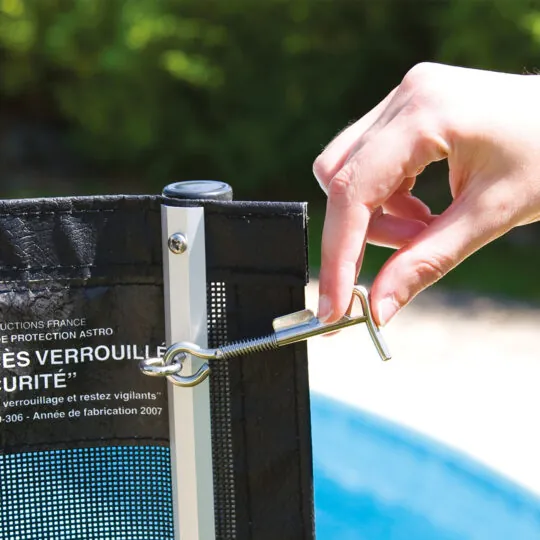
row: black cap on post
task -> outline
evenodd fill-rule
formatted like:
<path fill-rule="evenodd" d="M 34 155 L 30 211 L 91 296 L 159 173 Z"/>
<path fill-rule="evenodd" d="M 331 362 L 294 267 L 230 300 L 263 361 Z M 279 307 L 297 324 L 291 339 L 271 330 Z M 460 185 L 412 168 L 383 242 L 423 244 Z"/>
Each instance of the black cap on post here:
<path fill-rule="evenodd" d="M 190 180 L 173 183 L 168 185 L 163 189 L 163 196 L 176 199 L 210 200 L 229 201 L 233 200 L 233 192 L 230 185 L 221 181 L 209 180 Z"/>

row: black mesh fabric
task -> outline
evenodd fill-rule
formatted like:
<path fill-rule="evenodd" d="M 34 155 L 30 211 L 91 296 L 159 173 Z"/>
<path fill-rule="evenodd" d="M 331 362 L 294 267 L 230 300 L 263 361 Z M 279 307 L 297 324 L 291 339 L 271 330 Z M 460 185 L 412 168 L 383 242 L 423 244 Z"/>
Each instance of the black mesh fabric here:
<path fill-rule="evenodd" d="M 173 540 L 173 527 L 168 418 L 165 381 L 142 376 L 135 356 L 144 356 L 147 346 L 152 355 L 163 342 L 164 330 L 160 205 L 158 200 L 141 196 L 27 201 L 0 201 L 0 539 L 5 540 Z M 83 327 L 63 326 L 68 338 L 53 336 L 50 322 L 83 319 Z M 52 385 L 53 374 L 60 376 L 60 385 Z M 119 413 L 87 416 L 94 411 Z M 77 411 L 81 416 L 69 416 L 69 411 Z M 18 353 L 23 361 L 15 362 Z"/>
<path fill-rule="evenodd" d="M 270 352 L 258 353 L 221 362 L 211 362 L 212 372 L 210 380 L 216 531 L 218 540 L 312 540 L 314 536 L 310 420 L 306 343 L 300 343 Z M 272 321 L 276 317 L 305 308 L 304 288 L 307 281 L 306 224 L 306 208 L 303 203 L 200 202 L 190 203 L 204 205 L 208 291 L 208 328 L 210 345 L 215 346 L 235 340 L 266 335 L 272 331 Z"/>
<path fill-rule="evenodd" d="M 160 206 L 175 203 L 158 197 L 127 197 L 117 196 L 18 201 L 0 201 L 0 322 L 20 323 L 85 317 L 87 330 L 112 329 L 112 334 L 76 335 L 58 343 L 7 343 L 1 341 L 9 332 L 0 328 L 0 384 L 0 480 L 0 539 L 5 540 L 163 540 L 173 539 L 172 505 L 165 381 L 143 376 L 137 367 L 140 356 L 153 355 L 163 343 L 164 329 Z M 303 343 L 273 351 L 213 363 L 210 384 L 215 513 L 217 540 L 312 540 L 314 536 L 309 401 L 306 347 Z M 268 334 L 273 318 L 303 308 L 306 279 L 306 207 L 302 204 L 189 201 L 189 205 L 205 206 L 209 345 L 216 346 L 232 340 Z M 81 412 L 124 406 L 138 410 L 137 414 L 87 417 L 84 422 L 66 418 L 30 422 L 20 403 L 38 395 L 22 387 L 10 392 L 19 377 L 48 377 L 61 371 L 68 373 L 64 395 L 95 395 L 97 401 L 79 404 Z M 129 354 L 120 361 L 111 359 L 64 363 L 66 348 L 73 353 L 85 347 L 103 359 L 109 347 L 129 347 Z M 39 414 L 70 409 L 65 403 L 62 407 L 36 405 Z M 34 361 L 18 365 L 10 355 L 21 351 Z M 41 387 L 39 397 L 55 397 L 60 391 Z M 161 408 L 160 413 L 140 413 L 139 404 L 152 411 Z M 53 346 L 60 351 L 44 356 Z M 2 405 L 11 400 L 20 405 Z M 49 358 L 55 362 L 37 362 Z"/>
<path fill-rule="evenodd" d="M 232 445 L 232 426 L 229 367 L 228 363 L 211 361 L 212 376 L 210 381 L 212 445 L 212 452 L 214 479 L 214 494 L 216 518 L 216 535 L 219 540 L 236 540 L 236 520 L 235 497 L 234 468 Z M 227 288 L 225 282 L 209 282 L 207 294 L 208 332 L 208 343 L 210 347 L 216 347 L 228 342 L 227 325 Z"/>

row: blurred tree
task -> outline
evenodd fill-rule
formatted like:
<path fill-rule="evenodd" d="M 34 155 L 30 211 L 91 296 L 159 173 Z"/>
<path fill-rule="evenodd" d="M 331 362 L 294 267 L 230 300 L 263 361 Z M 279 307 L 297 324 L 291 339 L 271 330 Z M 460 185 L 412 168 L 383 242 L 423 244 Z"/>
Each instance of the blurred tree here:
<path fill-rule="evenodd" d="M 474 2 L 463 0 L 454 0 L 442 14 L 439 26 L 441 35 L 446 37 L 440 40 L 437 50 L 437 58 L 443 62 L 480 68 L 512 72 L 527 72 L 535 69 L 540 61 L 540 2 L 532 0 L 497 0 Z"/>
<path fill-rule="evenodd" d="M 245 1 L 205 2 L 194 0 L 123 0 L 0 0 L 0 36 L 3 97 L 28 109 L 39 104 L 40 113 L 66 122 L 78 150 L 94 162 L 122 171 L 143 173 L 160 186 L 171 177 L 212 176 L 226 179 L 246 194 L 270 197 L 287 192 L 291 196 L 304 193 L 309 176 L 309 164 L 320 148 L 342 125 L 382 98 L 381 89 L 395 84 L 414 58 L 419 60 L 424 37 L 410 42 L 397 36 L 408 33 L 402 17 L 411 19 L 411 28 L 420 25 L 407 9 L 388 1 L 345 3 L 270 0 L 252 4 Z"/>
<path fill-rule="evenodd" d="M 239 196 L 273 198 L 291 197 L 306 198 L 315 188 L 309 165 L 321 148 L 339 129 L 371 108 L 395 85 L 412 65 L 420 61 L 440 59 L 448 62 L 517 71 L 535 66 L 540 35 L 540 11 L 534 2 L 500 0 L 472 2 L 465 0 L 398 0 L 358 1 L 262 0 L 256 3 L 245 0 L 0 0 L 0 95 L 3 105 L 66 127 L 75 150 L 93 164 L 119 175 L 145 176 L 148 188 L 158 190 L 168 180 L 204 176 L 220 178 L 233 184 Z"/>

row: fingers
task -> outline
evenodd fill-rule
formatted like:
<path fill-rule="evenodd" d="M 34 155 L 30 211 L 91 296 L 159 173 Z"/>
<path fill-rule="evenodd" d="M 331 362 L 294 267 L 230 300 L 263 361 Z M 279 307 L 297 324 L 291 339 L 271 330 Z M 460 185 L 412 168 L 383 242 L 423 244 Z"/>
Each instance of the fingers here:
<path fill-rule="evenodd" d="M 397 249 L 401 248 L 408 243 L 422 231 L 426 226 L 425 222 L 414 220 L 401 220 L 395 216 L 383 214 L 381 208 L 372 215 L 368 230 L 367 240 L 370 244 Z M 357 261 L 355 275 L 357 279 L 360 271 L 365 249 L 365 243 Z"/>
<path fill-rule="evenodd" d="M 315 161 L 313 165 L 313 173 L 319 184 L 325 193 L 327 193 L 327 187 L 331 180 L 343 166 L 351 153 L 356 147 L 360 139 L 377 121 L 388 106 L 395 94 L 397 89 L 394 89 L 388 96 L 369 112 L 360 119 L 345 129 L 335 137 Z"/>
<path fill-rule="evenodd" d="M 453 202 L 442 215 L 438 217 L 402 249 L 396 252 L 385 264 L 376 278 L 371 290 L 371 304 L 378 325 L 384 325 L 404 306 L 425 288 L 437 281 L 471 254 L 504 232 L 497 229 L 496 224 L 487 222 L 487 215 L 480 209 L 475 209 L 474 204 L 465 199 Z"/>
<path fill-rule="evenodd" d="M 419 199 L 408 193 L 396 191 L 383 205 L 385 212 L 401 218 L 423 221 L 425 223 L 430 223 L 434 218 L 428 206 Z"/>
<path fill-rule="evenodd" d="M 371 220 L 368 230 L 367 240 L 371 244 L 398 249 L 402 247 L 410 242 L 428 226 L 424 222 L 412 219 L 406 219 L 388 214 L 382 214 L 378 217 Z"/>
<path fill-rule="evenodd" d="M 397 249 L 402 247 L 411 241 L 426 228 L 426 224 L 420 221 L 405 219 L 386 214 L 379 211 L 374 214 L 369 225 L 367 236 L 369 243 L 381 246 Z M 363 254 L 363 249 L 357 261 L 357 266 L 355 274 L 357 276 L 359 271 Z M 336 333 L 329 333 L 328 337 Z"/>
<path fill-rule="evenodd" d="M 366 142 L 335 176 L 328 185 L 328 202 L 323 232 L 321 269 L 319 286 L 320 292 L 319 317 L 329 321 L 334 321 L 341 317 L 347 309 L 357 273 L 361 265 L 361 255 L 366 239 L 371 216 L 375 209 L 384 205 L 399 188 L 405 179 L 413 177 L 417 171 L 431 162 L 443 158 L 447 149 L 445 142 L 435 135 L 428 135 L 427 130 L 410 130 L 410 124 L 396 118 Z"/>
<path fill-rule="evenodd" d="M 371 210 L 361 203 L 355 203 L 349 206 L 343 206 L 338 203 L 332 204 L 329 196 L 322 238 L 321 272 L 319 278 L 319 304 L 318 317 L 323 321 L 333 321 L 339 319 L 345 312 L 349 304 L 355 279 L 361 265 L 360 254 L 363 252 L 371 216 Z"/>

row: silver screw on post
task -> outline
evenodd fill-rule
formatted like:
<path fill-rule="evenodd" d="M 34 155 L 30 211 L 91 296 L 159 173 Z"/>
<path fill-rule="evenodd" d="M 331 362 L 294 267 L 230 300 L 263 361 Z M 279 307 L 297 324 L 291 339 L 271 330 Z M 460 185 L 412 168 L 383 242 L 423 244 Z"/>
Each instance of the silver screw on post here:
<path fill-rule="evenodd" d="M 169 237 L 168 242 L 168 246 L 170 251 L 175 254 L 181 254 L 186 251 L 188 246 L 187 242 L 187 238 L 181 233 L 174 233 Z"/>

